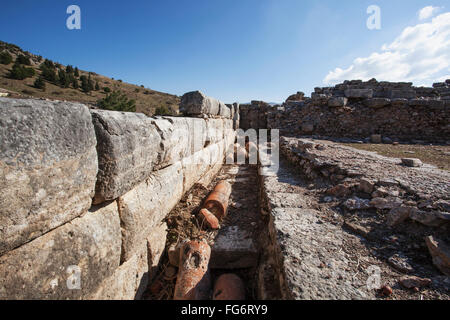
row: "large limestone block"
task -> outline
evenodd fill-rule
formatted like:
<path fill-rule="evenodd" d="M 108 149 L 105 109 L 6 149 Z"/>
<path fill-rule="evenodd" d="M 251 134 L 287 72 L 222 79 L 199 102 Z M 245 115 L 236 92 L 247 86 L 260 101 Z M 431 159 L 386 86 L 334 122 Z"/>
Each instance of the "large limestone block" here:
<path fill-rule="evenodd" d="M 183 174 L 184 179 L 183 184 L 183 193 L 184 193 L 191 189 L 194 184 L 212 167 L 210 162 L 211 156 L 210 152 L 211 148 L 206 148 L 182 160 Z"/>
<path fill-rule="evenodd" d="M 89 111 L 86 106 L 76 103 L 0 98 L 0 255 L 29 241 L 79 216 L 90 207 L 94 192 L 97 170 L 96 138 Z"/>
<path fill-rule="evenodd" d="M 188 121 L 188 126 L 190 129 L 190 135 L 191 139 L 190 148 L 191 151 L 190 154 L 193 154 L 204 149 L 205 147 L 207 131 L 206 130 L 206 122 L 204 119 L 196 118 L 186 118 L 187 123 Z"/>
<path fill-rule="evenodd" d="M 348 98 L 372 98 L 373 96 L 373 90 L 371 89 L 349 89 L 345 90 L 345 96 Z"/>
<path fill-rule="evenodd" d="M 185 94 L 181 97 L 180 110 L 184 115 L 191 116 L 215 116 L 219 115 L 221 102 L 216 99 L 206 96 L 202 92 L 198 91 L 193 91 Z"/>
<path fill-rule="evenodd" d="M 219 108 L 219 116 L 226 119 L 230 119 L 232 118 L 231 113 L 232 115 L 231 108 L 229 107 L 225 104 L 221 102 L 220 101 Z"/>
<path fill-rule="evenodd" d="M 95 292 L 103 279 L 112 275 L 119 265 L 121 240 L 120 223 L 116 201 L 103 207 L 93 209 L 84 215 L 18 248 L 7 253 L 0 257 L 0 299 L 82 299 Z"/>
<path fill-rule="evenodd" d="M 138 250 L 142 241 L 148 237 L 152 229 L 159 224 L 181 199 L 183 192 L 183 175 L 182 166 L 180 162 L 152 173 L 148 179 L 138 185 L 132 190 L 122 196 L 118 199 L 122 231 L 122 262 L 130 259 L 134 253 Z"/>
<path fill-rule="evenodd" d="M 206 187 L 207 187 L 218 173 L 222 167 L 224 162 L 224 154 L 225 150 L 224 146 L 225 144 L 223 140 L 218 143 L 210 146 L 207 148 L 210 155 L 210 159 L 209 160 L 210 166 L 206 173 L 196 182 L 198 183 Z"/>
<path fill-rule="evenodd" d="M 151 281 L 156 274 L 158 270 L 160 259 L 165 249 L 167 234 L 167 225 L 165 222 L 154 228 L 152 230 L 147 238 L 146 242 L 148 255 L 148 277 Z"/>
<path fill-rule="evenodd" d="M 146 179 L 150 174 L 157 162 L 161 152 L 161 138 L 152 122 L 152 119 L 143 114 L 100 110 L 94 110 L 92 115 L 98 142 L 97 148 L 99 163 L 99 169 L 96 187 L 95 203 L 100 203 L 106 200 L 111 200 L 115 199 L 129 191 L 135 186 Z"/>
<path fill-rule="evenodd" d="M 224 120 L 222 119 L 205 119 L 206 123 L 206 143 L 211 144 L 209 145 L 214 144 L 219 142 L 220 141 L 224 138 Z"/>
<path fill-rule="evenodd" d="M 162 150 L 159 156 L 157 164 L 154 169 L 162 168 L 179 161 L 183 158 L 188 156 L 191 152 L 191 133 L 186 118 L 163 117 L 152 120 L 161 138 L 161 144 Z"/>
<path fill-rule="evenodd" d="M 125 262 L 115 270 L 114 274 L 103 281 L 95 293 L 86 298 L 90 300 L 129 300 L 140 299 L 148 284 L 148 274 L 149 270 L 148 263 L 148 252 L 145 243 L 144 244 L 137 253 L 132 256 L 129 260 Z"/>
<path fill-rule="evenodd" d="M 197 118 L 169 117 L 165 117 L 161 118 L 158 118 L 153 121 L 162 139 L 161 143 L 162 147 L 162 151 L 156 168 L 162 168 L 179 161 L 204 148 L 207 134 L 206 124 L 205 120 Z"/>

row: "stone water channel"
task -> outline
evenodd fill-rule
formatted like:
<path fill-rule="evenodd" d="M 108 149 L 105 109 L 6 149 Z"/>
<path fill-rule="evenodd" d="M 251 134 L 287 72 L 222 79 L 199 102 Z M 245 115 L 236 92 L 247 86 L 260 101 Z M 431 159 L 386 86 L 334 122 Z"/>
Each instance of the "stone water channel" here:
<path fill-rule="evenodd" d="M 178 263 L 169 256 L 170 248 L 186 239 L 193 240 L 201 239 L 207 241 L 211 248 L 211 257 L 209 262 L 211 285 L 215 283 L 218 277 L 224 274 L 234 273 L 241 278 L 245 285 L 245 299 L 258 299 L 257 284 L 258 280 L 257 273 L 262 251 L 261 244 L 261 236 L 265 234 L 265 225 L 260 213 L 259 202 L 259 184 L 256 165 L 224 165 L 221 170 L 208 186 L 195 185 L 172 211 L 167 218 L 167 222 L 169 229 L 166 251 L 161 260 L 160 269 L 144 297 L 148 299 L 172 299 L 176 280 L 174 270 Z M 227 215 L 220 223 L 220 229 L 216 231 L 210 230 L 200 225 L 201 221 L 197 217 L 199 211 L 205 198 L 220 181 L 227 181 L 232 187 Z"/>
<path fill-rule="evenodd" d="M 186 239 L 204 239 L 212 246 L 209 264 L 211 285 L 208 299 L 213 299 L 213 285 L 221 275 L 232 273 L 240 277 L 245 285 L 245 299 L 297 299 L 302 300 L 341 299 L 448 299 L 448 284 L 445 276 L 441 275 L 428 263 L 416 258 L 426 254 L 426 249 L 416 250 L 414 260 L 400 256 L 395 265 L 389 257 L 391 253 L 404 249 L 388 229 L 380 229 L 377 234 L 369 234 L 365 228 L 358 225 L 365 219 L 379 219 L 379 214 L 374 211 L 363 212 L 356 216 L 343 211 L 335 201 L 324 200 L 325 191 L 330 187 L 330 181 L 323 177 L 312 178 L 300 167 L 282 155 L 278 171 L 262 175 L 264 167 L 252 165 L 225 165 L 208 186 L 196 185 L 168 216 L 169 235 L 158 273 L 151 283 L 143 299 L 172 299 L 177 276 L 176 262 L 169 258 L 170 248 Z M 228 213 L 219 231 L 200 231 L 196 217 L 204 200 L 219 181 L 228 181 L 232 186 Z M 398 269 L 403 264 L 412 264 L 413 272 Z M 421 287 L 406 288 L 405 284 L 412 283 Z M 420 246 L 411 240 L 414 248 Z M 422 276 L 416 278 L 412 273 Z"/>

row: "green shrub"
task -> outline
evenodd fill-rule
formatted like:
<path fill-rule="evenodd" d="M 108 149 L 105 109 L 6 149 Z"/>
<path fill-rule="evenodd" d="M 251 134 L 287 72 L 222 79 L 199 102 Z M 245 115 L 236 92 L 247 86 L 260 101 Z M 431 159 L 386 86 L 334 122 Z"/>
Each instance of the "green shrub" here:
<path fill-rule="evenodd" d="M 12 63 L 13 58 L 12 57 L 9 53 L 10 52 L 5 51 L 1 53 L 0 54 L 0 63 L 3 64 L 7 65 L 8 64 Z"/>
<path fill-rule="evenodd" d="M 44 63 L 44 64 L 41 65 L 40 68 L 42 72 L 41 74 L 44 79 L 52 83 L 57 84 L 58 80 L 58 77 L 54 68 L 50 67 Z"/>
<path fill-rule="evenodd" d="M 41 89 L 45 91 L 45 89 L 46 85 L 43 77 L 41 76 L 40 76 L 35 80 L 34 85 L 34 87 L 38 89 Z"/>
<path fill-rule="evenodd" d="M 110 93 L 111 91 L 112 90 L 108 87 L 104 87 L 103 89 L 105 93 Z"/>
<path fill-rule="evenodd" d="M 17 63 L 15 63 L 12 68 L 10 72 L 9 77 L 12 79 L 22 80 L 27 78 L 29 77 L 33 77 L 35 74 L 35 70 L 32 68 L 28 68 L 21 65 Z"/>
<path fill-rule="evenodd" d="M 45 59 L 44 63 L 41 64 L 41 69 L 43 66 L 51 69 L 55 69 L 55 65 L 54 64 L 51 60 Z"/>
<path fill-rule="evenodd" d="M 108 94 L 105 98 L 98 100 L 97 105 L 99 108 L 107 110 L 122 111 L 131 112 L 135 112 L 136 110 L 135 100 L 130 99 L 123 93 L 119 91 L 113 91 L 112 93 Z"/>
<path fill-rule="evenodd" d="M 155 109 L 155 113 L 154 114 L 158 116 L 169 115 L 171 115 L 171 113 L 167 107 L 168 106 L 160 106 Z"/>
<path fill-rule="evenodd" d="M 16 63 L 24 65 L 31 65 L 31 63 L 29 57 L 26 56 L 21 54 L 22 55 L 18 55 L 16 59 Z"/>

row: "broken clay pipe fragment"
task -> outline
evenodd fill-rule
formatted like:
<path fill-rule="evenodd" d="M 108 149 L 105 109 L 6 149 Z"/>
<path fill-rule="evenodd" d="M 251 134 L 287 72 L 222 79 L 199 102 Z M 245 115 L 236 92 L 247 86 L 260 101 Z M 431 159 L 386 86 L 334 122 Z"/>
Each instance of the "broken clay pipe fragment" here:
<path fill-rule="evenodd" d="M 211 289 L 210 273 L 208 268 L 211 252 L 211 248 L 206 242 L 196 241 L 190 241 L 183 244 L 180 249 L 180 255 L 178 275 L 174 292 L 174 300 L 205 300 L 209 298 Z"/>
<path fill-rule="evenodd" d="M 207 198 L 204 203 L 203 208 L 208 210 L 219 219 L 225 218 L 227 211 L 228 205 L 228 201 L 231 194 L 231 185 L 226 181 L 220 181 L 216 186 Z"/>
<path fill-rule="evenodd" d="M 211 229 L 216 230 L 220 228 L 219 222 L 216 216 L 211 213 L 208 209 L 204 208 L 202 209 L 201 209 L 199 213 L 199 217 L 201 221 L 202 225 L 206 225 L 207 227 Z"/>
<path fill-rule="evenodd" d="M 213 296 L 213 300 L 245 300 L 245 287 L 243 282 L 240 277 L 235 274 L 223 274 L 217 279 L 214 287 Z"/>

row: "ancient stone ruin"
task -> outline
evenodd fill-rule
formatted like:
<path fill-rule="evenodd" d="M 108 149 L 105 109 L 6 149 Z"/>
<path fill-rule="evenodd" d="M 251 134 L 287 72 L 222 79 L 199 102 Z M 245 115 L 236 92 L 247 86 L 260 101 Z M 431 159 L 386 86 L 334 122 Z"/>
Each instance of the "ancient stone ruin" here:
<path fill-rule="evenodd" d="M 249 105 L 225 104 L 198 91 L 185 94 L 180 101 L 181 117 L 148 117 L 142 114 L 89 109 L 83 104 L 58 101 L 0 98 L 0 299 L 385 299 L 450 299 L 450 173 L 412 157 L 392 158 L 342 145 L 346 141 L 395 145 L 405 143 L 450 145 L 450 79 L 431 88 L 415 87 L 410 84 L 373 81 L 348 81 L 330 88 L 316 88 L 310 99 L 300 92 L 291 96 L 279 107 L 255 100 Z"/>

